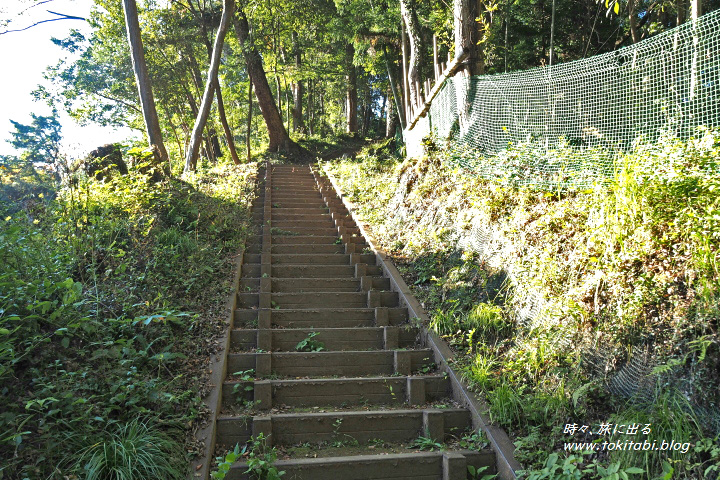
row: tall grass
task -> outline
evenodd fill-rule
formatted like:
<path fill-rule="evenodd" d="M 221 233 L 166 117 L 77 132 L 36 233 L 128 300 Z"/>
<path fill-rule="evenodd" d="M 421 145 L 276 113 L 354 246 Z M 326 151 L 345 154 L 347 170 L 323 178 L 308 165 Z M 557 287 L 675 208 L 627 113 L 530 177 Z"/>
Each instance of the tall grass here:
<path fill-rule="evenodd" d="M 186 478 L 186 463 L 181 443 L 161 431 L 148 420 L 136 419 L 126 424 L 115 424 L 98 437 L 85 437 L 81 432 L 70 436 L 70 442 L 77 449 L 65 460 L 73 472 L 88 480 L 132 480 L 165 479 L 170 480 Z"/>

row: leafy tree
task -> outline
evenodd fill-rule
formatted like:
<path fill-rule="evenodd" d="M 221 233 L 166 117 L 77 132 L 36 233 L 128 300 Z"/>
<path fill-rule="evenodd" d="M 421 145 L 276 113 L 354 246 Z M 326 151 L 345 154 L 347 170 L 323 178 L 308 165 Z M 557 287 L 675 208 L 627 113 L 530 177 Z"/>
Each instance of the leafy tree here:
<path fill-rule="evenodd" d="M 22 158 L 33 164 L 44 164 L 56 166 L 60 158 L 61 126 L 57 116 L 57 111 L 55 109 L 50 116 L 42 116 L 31 113 L 32 122 L 27 125 L 11 120 L 15 130 L 10 132 L 12 139 L 8 142 L 18 149 L 23 151 Z"/>

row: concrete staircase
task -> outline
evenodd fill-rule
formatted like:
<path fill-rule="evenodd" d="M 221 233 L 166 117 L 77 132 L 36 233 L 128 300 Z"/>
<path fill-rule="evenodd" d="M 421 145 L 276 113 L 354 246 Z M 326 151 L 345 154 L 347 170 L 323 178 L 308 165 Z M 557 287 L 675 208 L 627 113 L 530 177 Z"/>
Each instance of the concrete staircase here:
<path fill-rule="evenodd" d="M 244 254 L 230 337 L 215 436 L 216 456 L 263 433 L 269 445 L 278 447 L 277 468 L 286 472 L 282 479 L 324 480 L 387 479 L 466 480 L 469 466 L 490 466 L 486 473 L 495 472 L 495 455 L 488 450 L 474 451 L 458 448 L 458 440 L 472 431 L 471 413 L 452 401 L 448 376 L 436 370 L 432 351 L 420 345 L 418 331 L 408 323 L 408 309 L 400 306 L 398 293 L 390 290 L 390 283 L 339 198 L 309 166 L 267 165 L 264 188 L 254 204 L 255 220 L 261 226 L 261 234 L 252 237 Z M 446 445 L 444 450 L 425 451 L 409 445 L 421 436 Z M 246 464 L 234 464 L 226 479 L 245 479 Z M 323 345 L 321 351 L 299 351 L 298 344 L 304 340 L 311 346 Z"/>

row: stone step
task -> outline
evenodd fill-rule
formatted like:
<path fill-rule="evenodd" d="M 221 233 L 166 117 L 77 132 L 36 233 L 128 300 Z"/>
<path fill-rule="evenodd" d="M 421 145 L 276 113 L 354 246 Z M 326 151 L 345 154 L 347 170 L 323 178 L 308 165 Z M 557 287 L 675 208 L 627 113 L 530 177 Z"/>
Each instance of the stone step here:
<path fill-rule="evenodd" d="M 335 244 L 342 245 L 336 231 L 332 233 L 334 234 L 325 236 L 319 235 L 307 235 L 285 236 L 272 236 L 272 245 L 281 244 L 293 244 L 297 245 L 312 244 Z"/>
<path fill-rule="evenodd" d="M 289 194 L 287 193 L 278 193 L 278 191 L 274 190 L 271 199 L 273 203 L 277 202 L 281 203 L 283 202 L 287 202 L 291 204 L 299 202 L 301 203 L 309 201 L 316 202 L 322 202 L 322 195 L 317 191 L 306 193 Z"/>
<path fill-rule="evenodd" d="M 482 473 L 496 473 L 494 468 L 495 456 L 491 451 L 476 452 L 467 450 L 399 453 L 375 455 L 369 454 L 373 450 L 367 450 L 367 454 L 320 458 L 281 460 L 274 462 L 277 469 L 285 472 L 284 478 L 296 480 L 464 480 L 468 478 L 467 466 L 482 467 L 487 466 L 490 468 Z M 250 480 L 247 464 L 237 463 L 227 473 L 226 480 Z"/>
<path fill-rule="evenodd" d="M 330 292 L 337 291 L 354 292 L 361 291 L 361 280 L 354 278 L 337 277 L 335 278 L 299 278 L 295 279 L 273 278 L 271 281 L 271 291 L 275 293 L 310 292 Z M 240 288 L 239 292 L 258 292 L 260 284 L 260 278 L 241 278 Z M 382 278 L 373 279 L 373 284 L 374 288 L 380 288 L 385 285 Z"/>
<path fill-rule="evenodd" d="M 292 292 L 321 292 L 344 291 L 350 292 L 363 290 L 361 280 L 353 277 L 354 278 L 297 278 L 293 279 L 281 278 L 272 278 L 271 288 L 273 293 Z M 380 277 L 370 277 L 370 283 L 369 288 L 379 290 L 390 290 L 390 282 L 388 278 Z"/>
<path fill-rule="evenodd" d="M 271 267 L 271 276 L 277 278 L 321 278 L 344 277 L 346 278 L 368 276 L 379 276 L 383 273 L 380 266 L 363 264 L 363 273 L 358 273 L 357 265 L 309 265 L 273 264 Z M 243 278 L 254 277 L 261 277 L 261 263 L 243 263 L 241 270 L 241 275 Z"/>
<path fill-rule="evenodd" d="M 273 245 L 271 248 L 271 254 L 314 254 L 345 253 L 345 246 L 341 244 L 335 244 L 333 240 L 333 243 L 327 244 L 293 244 Z"/>
<path fill-rule="evenodd" d="M 277 220 L 273 216 L 271 226 L 275 228 L 290 230 L 297 228 L 328 229 L 332 229 L 336 228 L 335 223 L 329 218 L 310 221 L 311 220 Z"/>
<path fill-rule="evenodd" d="M 300 236 L 304 235 L 309 236 L 315 235 L 322 236 L 332 236 L 337 235 L 338 231 L 335 227 L 311 227 L 313 226 L 304 227 L 296 224 L 296 226 L 272 227 L 271 233 L 273 237 L 284 236 Z"/>
<path fill-rule="evenodd" d="M 340 277 L 352 277 L 356 275 L 357 265 L 272 265 L 272 277 L 281 278 L 317 278 Z M 382 270 L 379 266 L 373 265 L 365 265 L 365 270 L 364 274 L 370 276 L 378 276 L 382 274 Z M 248 266 L 248 273 L 252 270 L 251 266 Z M 256 264 L 258 268 L 259 272 L 259 264 Z"/>
<path fill-rule="evenodd" d="M 281 406 L 295 408 L 316 407 L 321 408 L 363 406 L 385 406 L 422 405 L 444 399 L 450 394 L 450 382 L 445 376 L 437 375 L 350 378 L 269 380 L 258 380 L 253 382 L 227 381 L 223 383 L 223 403 L 227 406 L 234 403 L 254 402 L 259 409 L 265 410 Z"/>
<path fill-rule="evenodd" d="M 265 309 L 250 308 L 248 309 L 236 309 L 234 313 L 234 323 L 237 328 L 257 328 L 260 321 L 261 314 L 267 318 L 268 325 L 260 328 L 274 327 L 281 328 L 341 328 L 387 326 L 398 326 L 408 321 L 407 308 L 375 308 L 333 309 Z"/>
<path fill-rule="evenodd" d="M 326 205 L 313 207 L 313 206 L 300 207 L 290 204 L 284 204 L 281 202 L 272 202 L 272 206 L 271 215 L 273 216 L 277 214 L 290 215 L 316 215 L 329 214 L 329 210 Z"/>
<path fill-rule="evenodd" d="M 235 329 L 231 331 L 231 350 L 236 352 L 247 351 L 259 348 L 265 351 L 295 351 L 298 343 L 308 338 L 311 333 L 315 334 L 311 339 L 316 342 L 320 342 L 324 351 L 352 351 L 406 348 L 410 348 L 415 344 L 418 332 L 416 328 L 380 327 L 367 327 L 363 328 L 325 328 L 291 329 Z"/>
<path fill-rule="evenodd" d="M 281 254 L 272 254 L 271 258 L 272 264 L 277 265 L 350 265 L 350 255 L 342 253 L 328 254 L 305 254 L 283 253 Z"/>
<path fill-rule="evenodd" d="M 368 306 L 368 295 L 364 292 L 309 292 L 305 293 L 270 293 L 271 303 L 264 308 L 283 309 L 293 309 L 316 308 L 330 309 L 339 308 L 362 308 Z M 237 296 L 238 299 L 237 304 L 238 308 L 256 308 L 260 306 L 258 293 L 250 292 L 240 292 Z M 377 305 L 380 306 L 395 306 L 393 305 Z"/>
<path fill-rule="evenodd" d="M 277 375 L 283 377 L 310 377 L 319 378 L 337 376 L 410 375 L 413 371 L 429 371 L 434 368 L 432 352 L 428 349 L 412 350 L 321 352 L 284 352 L 262 353 L 228 353 L 227 364 L 228 372 L 254 370 L 257 376 Z"/>
<path fill-rule="evenodd" d="M 331 215 L 326 212 L 303 213 L 297 212 L 285 212 L 285 209 L 277 208 L 271 215 L 273 223 L 280 221 L 314 222 L 323 221 L 332 221 Z"/>
<path fill-rule="evenodd" d="M 270 305 L 260 305 L 259 293 L 253 292 L 238 292 L 237 297 L 237 307 L 243 309 L 258 307 L 277 309 L 320 309 L 394 307 L 398 307 L 398 292 L 374 290 L 367 292 L 314 292 L 270 293 Z"/>
<path fill-rule="evenodd" d="M 471 426 L 471 416 L 467 409 L 447 408 L 449 409 L 405 409 L 362 411 L 343 411 L 316 413 L 292 413 L 250 417 L 240 416 L 224 416 L 217 419 L 218 444 L 230 447 L 247 442 L 251 435 L 257 437 L 259 433 L 263 433 L 268 445 L 292 445 L 309 442 L 313 444 L 350 441 L 354 443 L 366 443 L 371 440 L 395 443 L 409 442 L 421 436 L 443 443 L 452 437 L 461 437 Z"/>

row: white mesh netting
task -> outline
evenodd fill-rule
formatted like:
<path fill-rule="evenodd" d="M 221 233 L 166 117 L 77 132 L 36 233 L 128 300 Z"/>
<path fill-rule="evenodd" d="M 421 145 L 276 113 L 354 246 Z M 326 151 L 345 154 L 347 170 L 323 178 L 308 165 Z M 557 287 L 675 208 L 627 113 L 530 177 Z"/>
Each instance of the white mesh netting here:
<path fill-rule="evenodd" d="M 635 140 L 652 141 L 664 132 L 683 138 L 690 137 L 698 126 L 720 126 L 720 9 L 673 29 L 623 49 L 582 60 L 559 65 L 503 74 L 469 77 L 460 74 L 448 80 L 432 104 L 428 115 L 420 120 L 413 129 L 404 132 L 407 156 L 418 157 L 424 154 L 424 139 L 430 137 L 436 142 L 448 140 L 447 157 L 484 177 L 499 179 L 512 184 L 556 188 L 582 188 L 611 175 L 618 155 L 631 149 Z"/>

